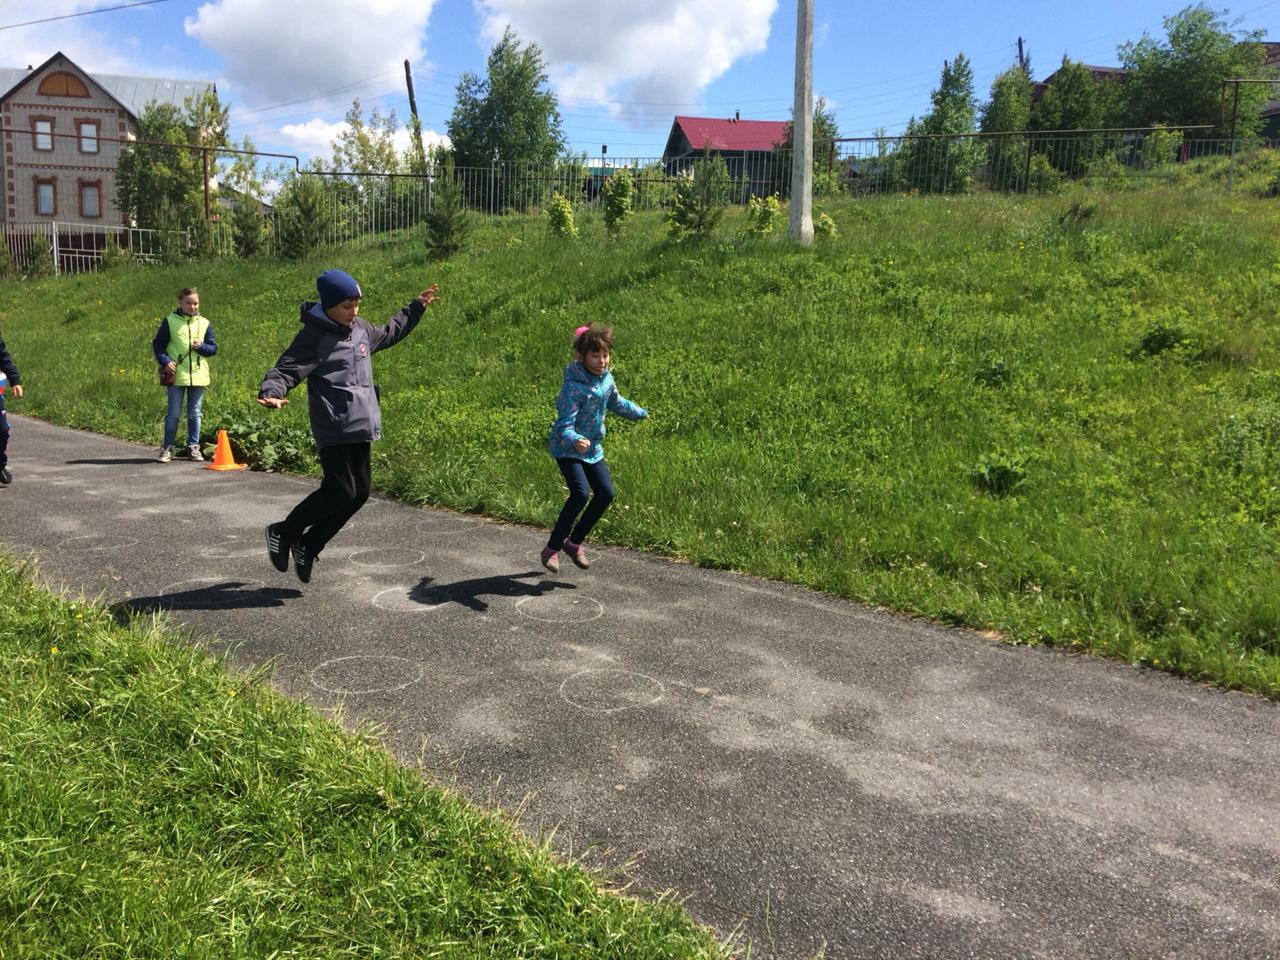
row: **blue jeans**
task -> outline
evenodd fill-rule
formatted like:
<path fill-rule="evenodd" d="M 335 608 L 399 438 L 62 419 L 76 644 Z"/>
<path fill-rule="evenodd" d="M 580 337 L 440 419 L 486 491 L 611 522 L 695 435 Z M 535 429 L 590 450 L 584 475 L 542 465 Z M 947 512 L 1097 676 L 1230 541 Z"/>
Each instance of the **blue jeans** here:
<path fill-rule="evenodd" d="M 167 411 L 164 423 L 163 447 L 171 447 L 175 445 L 178 424 L 181 416 L 184 394 L 186 398 L 187 418 L 187 447 L 199 443 L 203 397 L 206 388 L 201 386 L 168 386 L 167 391 Z"/>
<path fill-rule="evenodd" d="M 615 494 L 608 466 L 603 459 L 592 463 L 570 458 L 556 458 L 569 490 L 569 495 L 548 541 L 548 549 L 561 550 L 566 537 L 575 543 L 581 544 L 611 503 Z"/>

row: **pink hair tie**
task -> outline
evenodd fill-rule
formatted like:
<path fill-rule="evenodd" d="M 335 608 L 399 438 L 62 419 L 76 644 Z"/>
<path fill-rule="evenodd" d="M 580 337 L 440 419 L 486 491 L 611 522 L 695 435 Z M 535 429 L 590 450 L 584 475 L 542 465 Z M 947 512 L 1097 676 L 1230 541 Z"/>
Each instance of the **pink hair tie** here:
<path fill-rule="evenodd" d="M 575 338 L 582 335 L 582 334 L 590 329 L 590 325 L 584 325 L 579 327 L 575 331 Z"/>

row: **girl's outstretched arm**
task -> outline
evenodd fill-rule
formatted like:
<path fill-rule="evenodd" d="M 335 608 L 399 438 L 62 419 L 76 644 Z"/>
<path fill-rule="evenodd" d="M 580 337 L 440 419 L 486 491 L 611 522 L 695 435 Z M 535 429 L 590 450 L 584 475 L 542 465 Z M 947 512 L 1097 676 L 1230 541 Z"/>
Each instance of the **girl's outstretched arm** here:
<path fill-rule="evenodd" d="M 618 392 L 615 385 L 610 391 L 606 402 L 608 409 L 617 414 L 631 420 L 638 420 L 645 419 L 648 415 L 647 410 L 635 404 L 624 397 Z"/>

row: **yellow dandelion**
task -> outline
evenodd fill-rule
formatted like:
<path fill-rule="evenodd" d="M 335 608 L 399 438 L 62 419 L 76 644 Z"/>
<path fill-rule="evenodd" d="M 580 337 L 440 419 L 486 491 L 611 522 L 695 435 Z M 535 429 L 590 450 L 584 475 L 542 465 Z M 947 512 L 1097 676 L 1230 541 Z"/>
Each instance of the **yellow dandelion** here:
<path fill-rule="evenodd" d="M 230 697 L 234 697 L 237 695 L 237 691 L 233 689 L 229 690 L 228 691 L 228 696 Z"/>
<path fill-rule="evenodd" d="M 55 645 L 50 648 L 52 654 L 56 654 L 55 655 L 59 653 L 59 648 Z"/>

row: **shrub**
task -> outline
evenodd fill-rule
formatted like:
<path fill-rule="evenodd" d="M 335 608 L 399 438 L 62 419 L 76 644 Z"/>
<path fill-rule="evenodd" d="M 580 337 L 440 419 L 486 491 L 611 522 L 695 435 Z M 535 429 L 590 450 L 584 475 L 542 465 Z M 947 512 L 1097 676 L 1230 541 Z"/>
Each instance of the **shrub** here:
<path fill-rule="evenodd" d="M 1021 489 L 1025 484 L 1027 476 L 1026 468 L 1027 462 L 1025 456 L 1015 453 L 997 452 L 983 456 L 972 470 L 970 477 L 978 489 L 992 496 L 999 497 L 1009 496 Z"/>
<path fill-rule="evenodd" d="M 1157 356 L 1173 349 L 1186 347 L 1192 339 L 1180 325 L 1161 319 L 1155 319 L 1149 323 L 1140 336 L 1138 344 L 1130 353 L 1131 358 L 1138 359 Z"/>
<path fill-rule="evenodd" d="M 7 242 L 3 234 L 0 234 L 0 279 L 16 276 L 19 272 L 18 266 L 10 252 Z"/>
<path fill-rule="evenodd" d="M 569 200 L 558 192 L 554 192 L 547 208 L 548 229 L 549 233 L 567 240 L 575 240 L 578 236 L 578 231 L 574 223 L 574 214 L 572 205 Z"/>
<path fill-rule="evenodd" d="M 833 219 L 827 213 L 823 212 L 818 215 L 813 224 L 815 237 L 824 241 L 831 241 L 837 239 L 839 235 L 837 227 Z"/>
<path fill-rule="evenodd" d="M 24 266 L 24 273 L 30 277 L 40 277 L 52 275 L 53 270 L 51 242 L 43 230 L 36 230 L 32 238 L 30 247 Z"/>
<path fill-rule="evenodd" d="M 231 415 L 225 424 L 231 446 L 237 460 L 247 463 L 255 470 L 304 470 L 314 459 L 314 443 L 309 428 L 291 423 L 280 414 L 268 418 L 249 416 Z"/>
<path fill-rule="evenodd" d="M 1042 153 L 1036 153 L 1032 158 L 1029 171 L 1028 186 L 1029 190 L 1039 194 L 1054 193 L 1059 189 L 1062 179 L 1062 175 L 1052 164 L 1047 156 Z"/>
<path fill-rule="evenodd" d="M 136 264 L 136 258 L 132 250 L 126 247 L 122 248 L 119 244 L 114 233 L 109 233 L 107 237 L 101 255 L 100 265 L 102 269 L 113 269 L 117 267 Z"/>
<path fill-rule="evenodd" d="M 634 189 L 632 175 L 629 170 L 618 170 L 611 174 L 605 181 L 601 189 L 605 224 L 609 235 L 615 237 L 620 233 L 623 223 L 631 214 Z"/>
<path fill-rule="evenodd" d="M 457 179 L 454 159 L 451 152 L 443 152 L 437 155 L 436 167 L 437 173 L 434 179 L 430 208 L 423 219 L 425 230 L 424 242 L 430 256 L 437 259 L 444 259 L 461 250 L 465 247 L 471 228 L 471 223 L 461 185 Z"/>
<path fill-rule="evenodd" d="M 747 206 L 748 232 L 750 236 L 761 237 L 772 235 L 782 219 L 782 213 L 778 196 L 775 194 L 764 198 L 752 196 L 749 200 Z"/>
<path fill-rule="evenodd" d="M 974 382 L 991 388 L 999 388 L 1004 386 L 1012 379 L 1012 371 L 1002 359 L 992 359 L 978 368 L 973 375 Z"/>
<path fill-rule="evenodd" d="M 634 188 L 632 205 L 634 210 L 649 210 L 662 209 L 668 206 L 674 197 L 674 184 L 659 161 L 638 168 L 633 177 Z"/>

